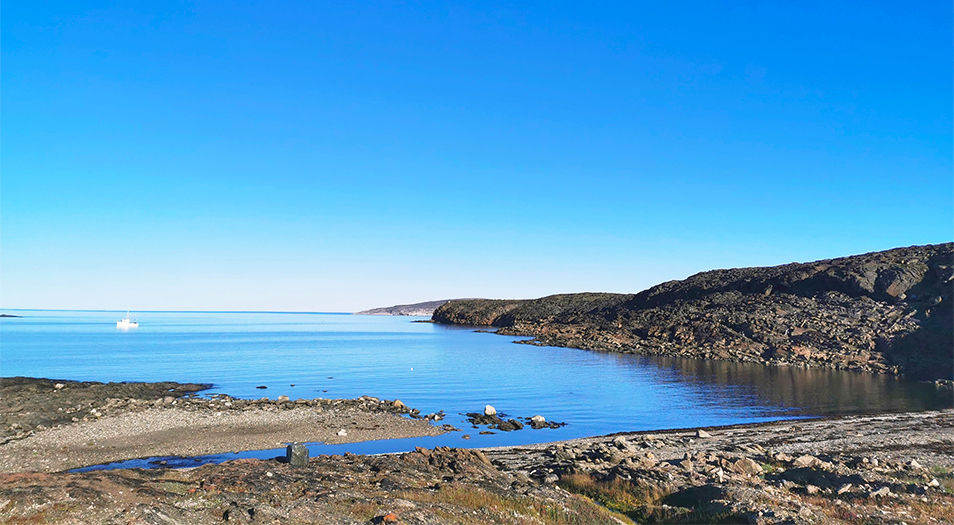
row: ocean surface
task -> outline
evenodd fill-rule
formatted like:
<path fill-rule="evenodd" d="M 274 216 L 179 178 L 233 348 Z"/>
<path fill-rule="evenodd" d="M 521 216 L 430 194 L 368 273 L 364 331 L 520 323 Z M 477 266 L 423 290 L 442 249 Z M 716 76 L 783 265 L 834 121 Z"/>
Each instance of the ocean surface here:
<path fill-rule="evenodd" d="M 601 353 L 572 349 L 514 344 L 519 338 L 421 322 L 424 318 L 319 313 L 137 312 L 139 328 L 120 331 L 115 324 L 126 312 L 4 310 L 21 318 L 0 318 L 0 375 L 91 381 L 168 381 L 210 383 L 215 386 L 202 394 L 226 393 L 235 397 L 352 398 L 364 395 L 399 400 L 425 414 L 442 410 L 448 415 L 444 421 L 464 430 L 439 437 L 334 446 L 313 445 L 311 453 L 371 453 L 413 449 L 414 445 L 476 447 L 515 445 L 629 431 L 720 425 L 837 414 L 938 409 L 952 406 L 951 395 L 930 385 L 901 380 L 895 377 L 838 371 Z M 567 425 L 558 429 L 524 430 L 482 436 L 463 419 L 466 412 L 481 412 L 487 403 L 511 417 L 524 418 L 538 414 Z"/>

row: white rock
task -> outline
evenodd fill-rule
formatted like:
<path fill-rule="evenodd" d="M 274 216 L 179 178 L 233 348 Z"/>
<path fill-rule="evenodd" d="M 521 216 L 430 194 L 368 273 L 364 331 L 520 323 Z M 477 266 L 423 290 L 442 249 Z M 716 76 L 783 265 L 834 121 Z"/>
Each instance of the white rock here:
<path fill-rule="evenodd" d="M 339 436 L 347 436 L 347 434 L 346 430 L 342 429 L 337 432 L 338 437 Z"/>
<path fill-rule="evenodd" d="M 489 416 L 493 416 L 497 415 L 497 413 L 496 409 L 492 406 L 488 404 L 487 406 L 486 404 L 484 411 L 484 415 Z"/>

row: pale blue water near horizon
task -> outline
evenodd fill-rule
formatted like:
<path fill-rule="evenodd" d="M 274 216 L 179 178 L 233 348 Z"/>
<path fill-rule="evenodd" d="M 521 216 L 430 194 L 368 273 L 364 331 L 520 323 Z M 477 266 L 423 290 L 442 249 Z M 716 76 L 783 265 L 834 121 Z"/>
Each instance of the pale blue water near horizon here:
<path fill-rule="evenodd" d="M 482 447 L 526 444 L 629 431 L 723 425 L 799 417 L 881 411 L 924 410 L 951 407 L 952 400 L 933 386 L 886 376 L 825 370 L 601 353 L 574 349 L 514 344 L 519 338 L 476 332 L 474 328 L 411 322 L 420 318 L 321 313 L 206 312 L 138 312 L 139 329 L 119 330 L 115 324 L 126 312 L 4 310 L 23 317 L 0 319 L 0 375 L 91 381 L 167 381 L 211 383 L 214 387 L 202 394 L 226 393 L 235 397 L 352 398 L 364 395 L 400 400 L 424 413 L 446 411 L 446 421 L 473 437 L 465 441 L 457 431 L 440 437 L 334 446 L 312 446 L 313 453 L 384 452 L 439 445 Z M 567 425 L 561 428 L 478 435 L 460 414 L 481 411 L 486 403 L 518 419 L 538 414 Z"/>

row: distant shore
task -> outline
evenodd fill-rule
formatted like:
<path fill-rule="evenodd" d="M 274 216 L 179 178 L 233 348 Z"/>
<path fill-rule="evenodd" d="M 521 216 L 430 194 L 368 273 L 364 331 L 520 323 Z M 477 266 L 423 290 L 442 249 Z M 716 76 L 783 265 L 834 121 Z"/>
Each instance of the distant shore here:
<path fill-rule="evenodd" d="M 436 300 L 426 302 L 377 308 L 357 312 L 353 315 L 401 316 L 418 316 L 431 317 L 437 308 L 451 300 Z"/>

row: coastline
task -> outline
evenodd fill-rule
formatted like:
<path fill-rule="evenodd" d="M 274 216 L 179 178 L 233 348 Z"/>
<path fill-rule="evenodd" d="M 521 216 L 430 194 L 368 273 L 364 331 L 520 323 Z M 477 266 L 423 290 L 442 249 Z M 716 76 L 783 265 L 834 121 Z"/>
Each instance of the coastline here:
<path fill-rule="evenodd" d="M 501 335 L 531 337 L 520 344 L 574 348 L 604 352 L 694 358 L 787 366 L 812 367 L 897 375 L 919 380 L 954 381 L 954 311 L 952 305 L 954 242 L 932 245 L 912 246 L 839 258 L 767 267 L 736 268 L 705 271 L 680 280 L 661 283 L 636 294 L 592 293 L 557 294 L 536 299 L 477 299 L 449 301 L 436 309 L 432 317 L 434 323 L 489 328 Z"/>
<path fill-rule="evenodd" d="M 386 455 L 319 455 L 300 468 L 274 460 L 241 459 L 191 468 L 122 469 L 64 473 L 64 469 L 148 456 L 196 455 L 256 448 L 274 448 L 293 441 L 353 442 L 363 440 L 430 435 L 443 431 L 424 420 L 402 417 L 413 411 L 401 403 L 365 397 L 353 400 L 240 400 L 221 395 L 206 399 L 194 396 L 204 385 L 55 382 L 41 379 L 13 378 L 32 403 L 29 416 L 39 422 L 61 412 L 49 399 L 69 397 L 70 390 L 106 396 L 115 391 L 178 392 L 179 397 L 108 398 L 82 418 L 8 437 L 0 446 L 0 523 L 38 522 L 113 522 L 199 523 L 275 521 L 301 523 L 565 523 L 697 522 L 718 519 L 761 524 L 784 523 L 944 522 L 954 520 L 954 410 L 842 416 L 701 428 L 630 432 L 533 445 L 465 450 L 440 447 Z M 7 385 L 3 388 L 2 417 L 22 414 L 25 410 Z"/>

